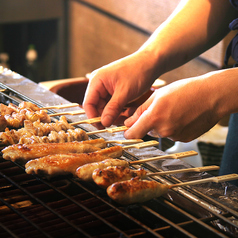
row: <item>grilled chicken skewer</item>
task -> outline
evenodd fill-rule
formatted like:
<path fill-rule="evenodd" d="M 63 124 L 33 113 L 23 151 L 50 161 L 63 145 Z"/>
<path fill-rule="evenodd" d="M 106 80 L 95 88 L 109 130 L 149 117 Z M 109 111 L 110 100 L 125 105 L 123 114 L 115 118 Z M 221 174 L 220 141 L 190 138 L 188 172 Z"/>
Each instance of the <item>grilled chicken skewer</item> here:
<path fill-rule="evenodd" d="M 29 108 L 33 110 L 34 111 L 40 110 L 53 109 L 61 109 L 75 107 L 80 105 L 77 103 L 62 104 L 60 105 L 46 106 L 41 108 L 34 104 L 30 102 L 29 102 L 24 101 L 19 104 L 20 109 L 21 108 Z"/>
<path fill-rule="evenodd" d="M 107 158 L 113 158 L 120 157 L 122 153 L 121 146 L 116 146 L 114 147 L 106 148 L 95 152 L 89 153 L 74 154 L 70 153 L 66 154 L 62 154 L 50 155 L 33 160 L 28 161 L 25 166 L 26 170 L 26 173 L 30 174 L 34 174 L 43 175 L 47 177 L 51 177 L 59 175 L 65 175 L 70 174 L 75 175 L 76 170 L 78 167 L 88 163 L 105 160 Z"/>
<path fill-rule="evenodd" d="M 214 182 L 216 183 L 238 179 L 238 174 L 231 174 L 227 175 L 197 180 L 188 182 L 169 185 L 156 182 L 157 181 L 142 180 L 137 177 L 130 180 L 125 181 L 117 182 L 111 185 L 107 189 L 107 193 L 109 197 L 118 203 L 123 205 L 127 205 L 137 203 L 142 203 L 161 196 L 167 193 L 169 189 L 188 185 L 192 185 L 210 182 Z"/>
<path fill-rule="evenodd" d="M 23 105 L 19 104 L 19 107 L 11 103 L 10 102 L 8 106 L 7 106 L 3 104 L 0 104 L 0 111 L 2 116 L 4 116 L 4 118 L 8 127 L 18 128 L 23 126 L 24 120 L 29 120 L 33 122 L 39 120 L 42 122 L 47 123 L 49 123 L 51 120 L 48 114 L 43 110 L 37 110 L 35 111 L 30 108 L 23 107 Z"/>
<path fill-rule="evenodd" d="M 18 144 L 12 145 L 7 147 L 2 150 L 3 156 L 4 159 L 14 161 L 18 160 L 24 163 L 28 161 L 33 159 L 42 157 L 47 155 L 69 153 L 86 153 L 96 151 L 100 149 L 98 148 L 105 148 L 107 143 L 104 139 L 97 139 L 93 140 L 88 140 L 80 142 L 76 142 L 56 143 L 50 143 L 28 144 Z"/>
<path fill-rule="evenodd" d="M 38 121 L 32 123 L 31 121 L 27 120 L 24 121 L 24 128 L 16 130 L 12 129 L 13 130 L 6 129 L 5 132 L 0 132 L 0 143 L 3 145 L 23 144 L 44 143 L 50 143 L 67 142 L 88 140 L 88 135 L 95 134 L 99 133 L 99 131 L 91 132 L 86 132 L 80 128 L 76 128 L 67 122 L 66 116 L 61 116 L 60 120 L 53 123 L 42 123 Z M 121 131 L 126 129 L 124 127 L 118 127 L 106 129 L 107 131 L 112 133 Z M 144 142 L 138 139 L 137 138 L 137 142 Z M 127 140 L 129 144 L 131 144 L 130 140 Z M 126 142 L 123 140 L 123 145 Z M 114 143 L 120 143 L 119 141 Z"/>
<path fill-rule="evenodd" d="M 49 114 L 50 117 L 60 116 L 65 115 L 78 115 L 85 114 L 85 112 L 82 108 L 82 110 L 72 111 L 68 111 L 55 113 L 53 114 Z"/>
<path fill-rule="evenodd" d="M 48 109 L 46 110 L 51 109 L 61 109 L 75 107 L 80 105 L 77 103 L 72 103 L 68 104 L 56 105 L 50 106 L 46 106 L 40 109 Z"/>
<path fill-rule="evenodd" d="M 83 153 L 92 152 L 106 147 L 108 143 L 115 143 L 115 141 L 106 141 L 102 138 L 99 139 L 87 140 L 79 142 L 75 141 L 74 142 L 56 143 L 48 143 L 26 144 L 15 144 L 7 147 L 2 150 L 3 156 L 4 159 L 14 161 L 18 160 L 24 163 L 30 160 L 48 155 L 56 154 L 77 153 Z M 130 143 L 137 143 L 141 140 L 130 140 Z M 124 143 L 128 143 L 126 139 Z M 117 142 L 123 143 L 123 141 L 119 141 Z M 135 147 L 138 145 L 132 145 Z M 131 146 L 126 146 L 129 147 Z"/>
<path fill-rule="evenodd" d="M 95 169 L 93 172 L 92 177 L 95 183 L 99 186 L 105 189 L 115 182 L 130 180 L 131 178 L 138 177 L 142 179 L 146 179 L 145 178 L 154 176 L 163 175 L 173 174 L 185 172 L 201 172 L 205 171 L 218 170 L 220 166 L 212 166 L 200 167 L 184 169 L 167 171 L 163 171 L 154 173 L 148 173 L 145 169 L 141 168 L 137 170 L 131 169 L 129 167 L 121 166 L 110 166 L 104 169 Z"/>
<path fill-rule="evenodd" d="M 66 131 L 60 130 L 62 131 L 56 132 L 57 131 L 52 131 L 46 136 L 41 136 L 43 137 L 32 135 L 33 136 L 26 135 L 22 136 L 19 141 L 18 144 L 25 144 L 44 143 L 60 143 L 78 141 L 84 141 L 89 139 L 89 138 L 84 130 L 78 128 L 74 129 L 75 130 L 70 129 Z"/>
<path fill-rule="evenodd" d="M 94 170 L 100 168 L 98 169 L 103 169 L 110 166 L 121 166 L 128 167 L 133 164 L 142 164 L 150 161 L 164 159 L 172 158 L 173 159 L 177 159 L 195 155 L 197 155 L 197 152 L 193 151 L 186 151 L 188 152 L 184 152 L 173 154 L 167 155 L 154 157 L 147 159 L 140 160 L 128 162 L 129 161 L 120 160 L 118 161 L 107 159 L 107 161 L 99 162 L 88 164 L 86 164 L 78 168 L 76 172 L 77 177 L 82 180 L 87 181 L 93 181 L 93 176 L 92 178 L 93 172 Z"/>
<path fill-rule="evenodd" d="M 74 173 L 75 174 L 76 169 L 82 165 L 94 162 L 102 161 L 106 158 L 114 158 L 122 156 L 124 149 L 129 148 L 135 147 L 138 148 L 142 148 L 150 146 L 153 144 L 150 140 L 150 142 L 146 142 L 122 147 L 123 146 L 117 146 L 111 147 L 95 153 L 90 154 L 78 155 L 80 156 L 73 155 L 57 154 L 53 156 L 47 156 L 34 160 L 34 162 L 30 161 L 26 164 L 26 172 L 29 173 L 43 173 L 44 170 L 44 174 L 48 174 L 50 176 L 54 176 L 54 171 L 62 171 L 62 175 L 63 174 L 65 169 L 68 173 L 68 169 L 66 163 L 70 163 L 70 167 L 76 167 Z M 159 143 L 155 140 L 154 145 Z M 97 154 L 97 159 L 94 159 L 95 155 L 96 154 Z M 103 154 L 104 156 L 99 157 L 98 153 L 99 154 L 101 155 Z M 60 173 L 58 172 L 55 174 L 57 175 Z"/>
<path fill-rule="evenodd" d="M 69 124 L 65 116 L 62 116 L 59 121 L 57 119 L 55 123 L 43 123 L 39 121 L 32 122 L 28 120 L 24 120 L 24 128 L 23 128 L 16 130 L 9 130 L 8 128 L 3 132 L 0 133 L 0 138 L 1 144 L 6 145 L 16 144 L 19 143 L 19 142 L 22 137 L 41 136 L 39 137 L 46 136 L 50 133 L 50 132 L 55 131 L 55 132 L 66 131 L 70 129 L 72 130 L 76 128 L 75 127 Z M 83 136 L 86 137 L 86 136 L 87 135 Z M 83 134 L 83 129 L 82 132 Z"/>

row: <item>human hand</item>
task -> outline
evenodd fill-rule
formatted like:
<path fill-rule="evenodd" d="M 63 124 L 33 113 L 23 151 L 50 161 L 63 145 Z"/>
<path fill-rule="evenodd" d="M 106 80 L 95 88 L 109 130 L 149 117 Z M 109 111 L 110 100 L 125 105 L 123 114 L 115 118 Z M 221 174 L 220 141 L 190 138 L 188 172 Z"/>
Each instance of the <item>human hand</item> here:
<path fill-rule="evenodd" d="M 133 115 L 124 122 L 126 126 L 130 127 L 125 133 L 125 137 L 129 139 L 132 138 L 141 138 L 146 135 L 149 131 L 153 130 L 157 132 L 160 137 L 167 137 L 175 141 L 179 141 L 188 142 L 198 137 L 207 131 L 217 123 L 221 117 L 216 111 L 215 100 L 213 100 L 213 94 L 209 85 L 210 80 L 205 76 L 181 80 L 180 80 L 157 90 L 154 93 L 146 102 L 139 107 Z"/>
<path fill-rule="evenodd" d="M 103 126 L 107 127 L 111 125 L 115 122 L 119 115 L 124 113 L 128 116 L 132 115 L 130 110 L 126 110 L 127 113 L 123 112 L 125 104 L 135 99 L 141 95 L 149 89 L 154 80 L 152 74 L 149 70 L 145 68 L 144 63 L 145 57 L 137 54 L 141 53 L 135 53 L 96 70 L 91 74 L 88 86 L 85 95 L 83 106 L 88 117 L 89 118 L 97 117 L 101 115 L 101 122 Z"/>

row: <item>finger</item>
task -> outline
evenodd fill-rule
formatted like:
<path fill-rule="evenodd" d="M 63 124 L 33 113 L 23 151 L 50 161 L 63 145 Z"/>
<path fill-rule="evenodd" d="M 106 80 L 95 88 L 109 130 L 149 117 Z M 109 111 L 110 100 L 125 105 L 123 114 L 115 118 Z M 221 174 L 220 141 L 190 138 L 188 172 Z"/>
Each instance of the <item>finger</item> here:
<path fill-rule="evenodd" d="M 88 118 L 91 118 L 99 116 L 103 110 L 104 106 L 105 108 L 106 103 L 110 98 L 110 96 L 104 86 L 97 80 L 96 80 L 94 84 L 90 83 L 87 88 L 86 90 L 85 97 L 84 95 L 83 107 L 85 111 Z"/>
<path fill-rule="evenodd" d="M 133 116 L 132 120 L 135 120 L 137 117 L 137 119 L 127 131 L 125 131 L 124 135 L 126 139 L 139 138 L 143 138 L 149 131 L 153 129 L 153 122 L 149 119 L 151 118 L 149 110 L 145 110 L 138 118 L 138 113 L 136 117 L 136 112 Z M 129 125 L 125 123 L 126 127 L 127 126 Z"/>
<path fill-rule="evenodd" d="M 153 101 L 154 97 L 154 95 L 151 96 L 140 106 L 136 109 L 133 115 L 126 120 L 125 121 L 125 125 L 129 127 L 130 127 L 137 121 L 144 111 L 146 111 L 149 107 Z M 130 112 L 132 112 L 133 108 L 132 108 Z"/>
<path fill-rule="evenodd" d="M 123 110 L 124 107 L 128 101 L 126 95 L 128 95 L 127 92 L 121 93 L 123 91 L 119 89 L 115 91 L 112 97 L 107 104 L 104 109 L 101 116 L 101 120 L 102 124 L 106 127 L 111 126 L 113 123 Z"/>

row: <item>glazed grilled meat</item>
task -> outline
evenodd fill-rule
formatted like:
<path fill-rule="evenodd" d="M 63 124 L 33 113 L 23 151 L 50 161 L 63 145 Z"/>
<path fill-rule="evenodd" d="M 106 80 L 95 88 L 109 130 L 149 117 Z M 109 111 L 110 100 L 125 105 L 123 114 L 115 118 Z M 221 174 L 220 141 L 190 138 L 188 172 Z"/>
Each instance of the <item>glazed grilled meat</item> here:
<path fill-rule="evenodd" d="M 142 180 L 137 177 L 126 181 L 117 182 L 111 185 L 107 188 L 107 193 L 109 197 L 118 203 L 123 205 L 127 205 L 136 203 L 140 203 L 145 202 L 157 197 L 161 196 L 166 193 L 170 187 L 167 185 L 161 184 L 155 181 L 143 180 Z"/>
<path fill-rule="evenodd" d="M 3 115 L 0 115 L 0 132 L 4 131 L 7 126 L 7 121 Z"/>
<path fill-rule="evenodd" d="M 87 181 L 93 181 L 92 174 L 93 176 L 93 171 L 96 169 L 102 169 L 111 166 L 129 166 L 129 164 L 127 161 L 119 159 L 106 159 L 105 161 L 92 163 L 88 164 L 86 164 L 78 168 L 76 172 L 77 177 L 82 180 Z"/>
<path fill-rule="evenodd" d="M 7 147 L 2 150 L 3 156 L 3 158 L 7 160 L 15 161 L 17 160 L 22 162 L 25 163 L 30 160 L 38 158 L 49 155 L 57 154 L 76 153 L 86 153 L 93 152 L 106 147 L 106 143 L 104 139 L 97 139 L 95 140 L 90 140 L 79 142 L 54 143 L 50 143 L 28 144 L 18 144 L 12 145 Z"/>
<path fill-rule="evenodd" d="M 107 148 L 96 152 L 91 153 L 73 154 L 59 154 L 46 156 L 41 158 L 29 161 L 25 166 L 26 168 L 26 172 L 29 174 L 35 174 L 44 175 L 50 177 L 60 175 L 71 174 L 75 175 L 76 169 L 81 166 L 89 163 L 101 161 L 105 160 L 107 158 L 120 156 L 120 146 L 116 146 L 116 147 Z"/>
<path fill-rule="evenodd" d="M 142 168 L 141 168 L 137 170 L 133 170 L 128 167 L 122 166 L 112 166 L 102 169 L 95 169 L 93 172 L 92 177 L 95 183 L 99 186 L 103 188 L 107 188 L 108 187 L 112 184 L 116 182 L 130 180 L 130 179 L 135 177 L 139 177 L 142 179 L 146 177 L 147 172 Z"/>

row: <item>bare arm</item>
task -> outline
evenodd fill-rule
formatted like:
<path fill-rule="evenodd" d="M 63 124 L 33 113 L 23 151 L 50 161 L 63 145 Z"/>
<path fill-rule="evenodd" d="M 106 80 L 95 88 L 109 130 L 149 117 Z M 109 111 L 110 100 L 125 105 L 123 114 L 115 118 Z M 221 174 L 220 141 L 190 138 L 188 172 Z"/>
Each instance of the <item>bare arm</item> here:
<path fill-rule="evenodd" d="M 189 61 L 220 41 L 229 31 L 228 25 L 235 17 L 235 11 L 230 4 L 228 0 L 183 0 L 179 5 L 174 12 L 152 35 L 138 51 L 126 57 L 116 61 L 97 70 L 92 75 L 86 93 L 84 101 L 84 108 L 89 118 L 101 115 L 102 119 L 102 124 L 109 127 L 115 120 L 128 102 L 136 98 L 146 92 L 157 77 Z"/>
<path fill-rule="evenodd" d="M 228 0 L 182 0 L 175 10 L 167 20 L 157 28 L 157 29 L 144 45 L 140 48 L 138 52 L 143 52 L 153 56 L 151 66 L 153 67 L 157 64 L 157 70 L 154 75 L 158 77 L 162 74 L 182 65 L 197 56 L 209 49 L 223 39 L 229 31 L 229 23 L 238 16 L 237 12 L 231 5 Z"/>

